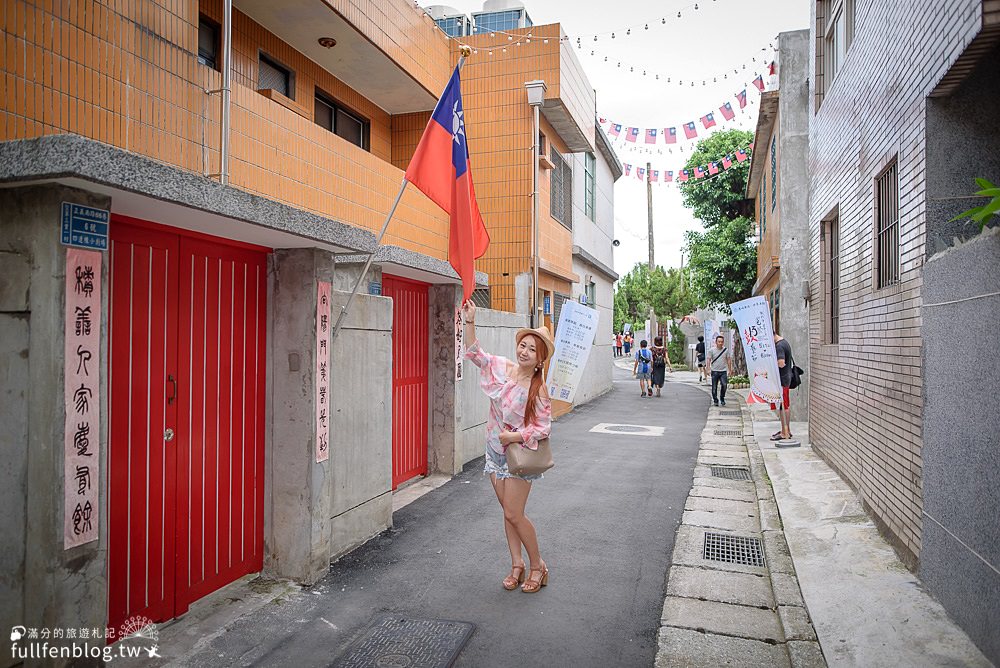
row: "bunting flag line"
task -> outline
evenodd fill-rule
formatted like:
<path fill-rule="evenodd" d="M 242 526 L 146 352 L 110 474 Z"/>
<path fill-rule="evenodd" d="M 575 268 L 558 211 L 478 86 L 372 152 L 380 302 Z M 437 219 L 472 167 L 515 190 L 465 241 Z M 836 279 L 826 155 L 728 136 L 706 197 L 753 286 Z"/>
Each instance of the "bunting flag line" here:
<path fill-rule="evenodd" d="M 635 165 L 634 175 L 640 181 L 648 179 L 651 183 L 678 183 L 697 182 L 720 174 L 747 160 L 752 152 L 753 143 L 746 149 L 740 149 L 731 154 L 724 155 L 720 161 L 712 161 L 704 165 L 695 166 L 692 170 L 684 169 L 678 171 L 676 179 L 674 170 L 662 170 L 663 178 L 660 179 L 661 170 L 651 168 L 647 174 L 646 167 Z M 623 163 L 623 174 L 627 176 L 632 175 L 633 165 L 629 163 Z"/>
<path fill-rule="evenodd" d="M 675 127 L 672 127 L 665 129 L 664 136 L 666 144 L 675 144 L 677 141 L 677 132 Z"/>
<path fill-rule="evenodd" d="M 650 129 L 647 129 L 645 135 L 645 144 L 655 144 L 656 142 L 657 130 L 654 128 Z"/>
<path fill-rule="evenodd" d="M 760 92 L 764 92 L 765 86 L 762 75 L 758 75 L 753 81 L 754 86 L 758 88 Z"/>
<path fill-rule="evenodd" d="M 710 128 L 716 125 L 713 114 L 711 112 L 700 118 L 700 120 L 706 129 Z"/>
<path fill-rule="evenodd" d="M 735 113 L 732 108 L 731 103 L 727 101 L 720 108 L 720 112 L 725 120 L 729 121 L 734 119 Z"/>
<path fill-rule="evenodd" d="M 740 92 L 736 94 L 740 109 L 745 109 L 747 102 L 747 91 L 745 88 Z"/>
<path fill-rule="evenodd" d="M 698 135 L 696 126 L 694 122 L 689 122 L 684 125 L 684 132 L 687 139 L 694 139 Z"/>
<path fill-rule="evenodd" d="M 639 134 L 639 128 L 633 127 L 628 127 L 628 133 L 626 137 L 626 141 L 634 143 L 637 139 Z"/>

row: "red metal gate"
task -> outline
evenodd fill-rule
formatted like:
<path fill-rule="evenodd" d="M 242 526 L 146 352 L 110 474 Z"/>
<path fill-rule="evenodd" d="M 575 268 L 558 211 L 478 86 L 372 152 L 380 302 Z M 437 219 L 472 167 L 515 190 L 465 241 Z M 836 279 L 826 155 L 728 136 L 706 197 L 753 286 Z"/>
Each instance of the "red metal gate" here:
<path fill-rule="evenodd" d="M 261 569 L 263 546 L 263 461 L 266 277 L 266 249 L 236 247 L 215 238 L 181 235 L 170 229 L 114 216 L 111 228 L 110 322 L 109 587 L 109 623 L 116 626 L 131 616 L 142 615 L 159 622 L 184 612 L 192 601 L 241 576 Z"/>
<path fill-rule="evenodd" d="M 383 295 L 393 298 L 392 432 L 392 488 L 416 476 L 427 474 L 428 452 L 428 436 L 429 314 L 428 285 L 394 276 L 383 275 Z"/>

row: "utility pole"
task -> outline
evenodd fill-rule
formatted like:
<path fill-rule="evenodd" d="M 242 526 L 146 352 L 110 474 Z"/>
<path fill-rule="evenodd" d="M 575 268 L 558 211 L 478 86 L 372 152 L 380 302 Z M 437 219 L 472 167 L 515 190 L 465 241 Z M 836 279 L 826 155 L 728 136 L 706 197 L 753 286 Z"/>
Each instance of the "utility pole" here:
<path fill-rule="evenodd" d="M 649 263 L 649 268 L 651 272 L 655 269 L 654 250 L 653 213 L 652 203 L 651 166 L 650 162 L 647 162 L 646 173 L 647 195 L 648 223 L 648 241 Z"/>
<path fill-rule="evenodd" d="M 683 293 L 685 284 L 684 277 L 685 279 L 684 261 L 684 254 L 682 250 L 681 255 L 680 272 L 681 288 Z"/>

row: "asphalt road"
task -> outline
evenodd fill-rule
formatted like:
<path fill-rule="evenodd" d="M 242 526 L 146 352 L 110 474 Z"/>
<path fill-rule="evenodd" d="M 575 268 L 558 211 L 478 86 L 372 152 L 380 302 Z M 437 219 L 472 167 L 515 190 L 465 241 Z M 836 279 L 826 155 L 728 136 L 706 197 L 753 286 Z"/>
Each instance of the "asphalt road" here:
<path fill-rule="evenodd" d="M 670 383 L 662 398 L 640 398 L 636 381 L 616 367 L 614 391 L 555 422 L 552 438 L 556 467 L 534 486 L 526 510 L 538 529 L 542 554 L 550 569 L 549 585 L 534 595 L 504 591 L 500 585 L 510 566 L 502 529 L 502 513 L 487 479 L 481 474 L 482 458 L 469 464 L 463 473 L 394 514 L 394 528 L 336 562 L 321 583 L 289 601 L 271 605 L 232 624 L 188 665 L 330 666 L 379 614 L 472 622 L 476 628 L 456 664 L 469 667 L 536 666 L 571 667 L 651 666 L 656 652 L 656 641 L 674 533 L 682 514 L 708 409 L 707 395 L 695 387 Z M 601 422 L 663 427 L 662 436 L 592 433 L 590 429 Z"/>

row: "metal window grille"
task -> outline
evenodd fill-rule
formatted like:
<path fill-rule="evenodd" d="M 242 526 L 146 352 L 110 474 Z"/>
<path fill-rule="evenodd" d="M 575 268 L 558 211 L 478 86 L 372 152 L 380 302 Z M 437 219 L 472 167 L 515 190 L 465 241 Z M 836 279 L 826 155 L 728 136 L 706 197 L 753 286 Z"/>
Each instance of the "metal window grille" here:
<path fill-rule="evenodd" d="M 202 17 L 199 21 L 198 46 L 198 62 L 214 69 L 218 69 L 217 60 L 218 38 L 218 28 L 213 24 Z"/>
<path fill-rule="evenodd" d="M 553 146 L 550 151 L 550 157 L 554 167 L 551 171 L 550 180 L 550 212 L 553 218 L 572 230 L 572 168 Z"/>
<path fill-rule="evenodd" d="M 593 153 L 586 153 L 585 158 L 585 215 L 593 221 L 595 216 L 596 182 L 596 158 Z"/>
<path fill-rule="evenodd" d="M 558 324 L 561 313 L 561 310 L 564 304 L 572 298 L 568 295 L 558 293 L 554 293 L 554 300 L 552 318 L 553 331 L 555 331 Z"/>
<path fill-rule="evenodd" d="M 774 210 L 776 206 L 776 190 L 777 192 L 776 182 L 777 175 L 776 168 L 776 137 L 772 139 L 770 151 L 771 171 L 771 210 Z"/>
<path fill-rule="evenodd" d="M 484 288 L 478 288 L 474 290 L 471 296 L 471 299 L 476 306 L 482 308 L 491 308 L 491 294 L 489 286 Z"/>
<path fill-rule="evenodd" d="M 840 292 L 839 259 L 839 218 L 836 217 L 824 223 L 824 234 L 826 266 L 823 271 L 828 281 L 826 310 L 827 318 L 827 343 L 834 344 L 839 342 L 839 296 Z"/>
<path fill-rule="evenodd" d="M 899 283 L 899 231 L 898 174 L 897 163 L 895 159 L 884 172 L 876 179 L 876 231 L 877 287 L 882 288 Z"/>
<path fill-rule="evenodd" d="M 259 61 L 259 89 L 264 90 L 271 89 L 276 91 L 287 97 L 291 98 L 290 81 L 291 75 L 289 70 L 276 63 L 265 56 L 261 55 Z"/>

